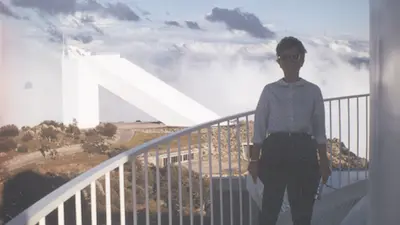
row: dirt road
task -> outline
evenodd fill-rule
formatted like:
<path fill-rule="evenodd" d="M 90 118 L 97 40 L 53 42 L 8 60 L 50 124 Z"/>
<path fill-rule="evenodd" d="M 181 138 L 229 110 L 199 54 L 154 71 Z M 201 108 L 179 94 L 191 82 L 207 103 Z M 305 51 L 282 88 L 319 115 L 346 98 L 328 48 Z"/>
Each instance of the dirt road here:
<path fill-rule="evenodd" d="M 41 161 L 49 159 L 51 157 L 44 157 L 40 151 L 36 151 L 36 152 L 27 153 L 25 154 L 19 155 L 5 162 L 0 165 L 0 170 L 3 169 L 5 173 L 6 172 L 12 172 L 12 171 L 20 169 L 28 165 L 37 163 Z M 80 144 L 76 144 L 78 145 L 73 145 L 56 149 L 56 156 L 65 156 L 72 155 L 78 153 L 83 152 L 83 149 L 82 149 Z"/>

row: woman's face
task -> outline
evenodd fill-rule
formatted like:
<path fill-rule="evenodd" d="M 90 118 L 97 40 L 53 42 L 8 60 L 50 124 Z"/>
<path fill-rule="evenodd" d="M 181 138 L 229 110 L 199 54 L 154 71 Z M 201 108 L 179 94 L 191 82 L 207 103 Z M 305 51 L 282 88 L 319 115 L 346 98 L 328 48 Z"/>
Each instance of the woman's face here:
<path fill-rule="evenodd" d="M 301 67 L 303 66 L 304 62 L 304 55 L 303 55 L 299 52 L 298 48 L 294 47 L 286 50 L 281 53 L 278 57 L 277 61 L 281 68 L 284 72 L 286 74 L 298 73 Z"/>

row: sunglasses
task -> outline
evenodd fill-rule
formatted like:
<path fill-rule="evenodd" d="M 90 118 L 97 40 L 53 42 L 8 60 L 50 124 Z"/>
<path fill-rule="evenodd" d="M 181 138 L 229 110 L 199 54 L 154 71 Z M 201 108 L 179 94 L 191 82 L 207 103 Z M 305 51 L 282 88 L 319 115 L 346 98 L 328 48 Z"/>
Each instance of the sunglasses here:
<path fill-rule="evenodd" d="M 301 59 L 301 55 L 300 54 L 297 54 L 293 55 L 282 55 L 278 56 L 279 61 L 280 60 L 284 60 L 284 61 L 288 60 L 299 61 Z"/>

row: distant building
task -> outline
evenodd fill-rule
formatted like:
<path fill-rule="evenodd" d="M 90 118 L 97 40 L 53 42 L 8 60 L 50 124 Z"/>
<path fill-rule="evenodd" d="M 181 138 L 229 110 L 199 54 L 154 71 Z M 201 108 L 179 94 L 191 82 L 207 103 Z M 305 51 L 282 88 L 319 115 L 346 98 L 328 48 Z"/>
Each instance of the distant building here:
<path fill-rule="evenodd" d="M 195 148 L 191 149 L 190 154 L 188 149 L 181 149 L 180 154 L 177 148 L 175 148 L 170 150 L 170 157 L 168 162 L 168 153 L 166 149 L 159 150 L 158 154 L 158 164 L 160 168 L 165 167 L 170 163 L 171 165 L 176 164 L 180 163 L 178 162 L 185 163 L 189 161 L 189 160 L 194 161 L 192 162 L 198 161 L 199 153 L 198 148 Z M 156 165 L 157 163 L 157 155 L 156 150 L 154 150 L 149 152 L 148 158 L 148 162 L 151 164 Z M 143 160 L 143 155 L 139 158 Z"/>

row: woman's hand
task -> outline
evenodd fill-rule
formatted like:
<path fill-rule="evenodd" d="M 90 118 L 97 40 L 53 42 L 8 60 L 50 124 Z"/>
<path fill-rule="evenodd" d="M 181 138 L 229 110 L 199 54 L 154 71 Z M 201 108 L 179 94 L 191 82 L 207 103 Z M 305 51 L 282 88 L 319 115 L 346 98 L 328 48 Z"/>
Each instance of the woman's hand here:
<path fill-rule="evenodd" d="M 250 161 L 248 166 L 248 170 L 253 179 L 254 183 L 258 182 L 257 181 L 258 175 L 258 165 L 259 161 Z"/>
<path fill-rule="evenodd" d="M 326 144 L 319 144 L 318 147 L 319 156 L 320 172 L 321 177 L 323 185 L 324 184 L 326 184 L 331 174 L 330 162 L 327 155 L 327 149 Z"/>

